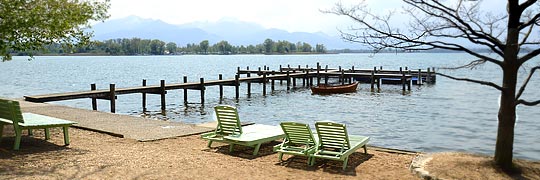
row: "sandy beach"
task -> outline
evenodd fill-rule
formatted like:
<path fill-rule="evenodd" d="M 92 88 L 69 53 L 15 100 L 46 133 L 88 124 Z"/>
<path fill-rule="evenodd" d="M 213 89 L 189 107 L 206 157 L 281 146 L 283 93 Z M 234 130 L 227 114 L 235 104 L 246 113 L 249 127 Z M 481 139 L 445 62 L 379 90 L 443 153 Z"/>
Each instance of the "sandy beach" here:
<path fill-rule="evenodd" d="M 120 138 L 100 133 L 70 127 L 70 132 L 72 144 L 64 147 L 61 130 L 53 128 L 51 140 L 46 141 L 42 130 L 36 130 L 34 137 L 24 136 L 20 151 L 12 151 L 13 135 L 12 128 L 6 127 L 4 133 L 4 137 L 0 144 L 0 179 L 421 179 L 408 169 L 416 154 L 389 153 L 375 148 L 369 148 L 367 156 L 360 151 L 352 154 L 347 170 L 341 171 L 341 162 L 318 160 L 315 166 L 311 167 L 306 164 L 306 158 L 288 156 L 286 162 L 279 162 L 277 154 L 272 152 L 272 147 L 276 142 L 263 145 L 259 156 L 251 156 L 252 148 L 237 147 L 233 153 L 229 153 L 227 144 L 214 143 L 213 148 L 206 148 L 206 142 L 196 135 L 145 142 L 124 138 Z M 517 161 L 519 165 L 525 167 L 522 174 L 511 176 L 505 174 L 490 165 L 489 157 L 481 157 L 456 153 L 433 154 L 433 159 L 426 165 L 426 169 L 433 175 L 440 178 L 451 179 L 511 179 L 515 178 L 540 179 L 540 162 L 522 161 Z"/>

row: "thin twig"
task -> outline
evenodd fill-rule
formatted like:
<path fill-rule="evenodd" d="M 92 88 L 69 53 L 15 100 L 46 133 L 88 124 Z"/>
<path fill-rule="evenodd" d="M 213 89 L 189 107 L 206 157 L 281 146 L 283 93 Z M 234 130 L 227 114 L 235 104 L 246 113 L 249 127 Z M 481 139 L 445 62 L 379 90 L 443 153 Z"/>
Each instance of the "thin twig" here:
<path fill-rule="evenodd" d="M 492 82 L 486 81 L 477 80 L 466 78 L 459 78 L 455 77 L 440 73 L 436 73 L 437 75 L 441 75 L 441 76 L 449 78 L 455 80 L 462 81 L 471 82 L 475 83 L 492 87 L 501 91 L 503 91 L 503 88 L 500 86 Z"/>

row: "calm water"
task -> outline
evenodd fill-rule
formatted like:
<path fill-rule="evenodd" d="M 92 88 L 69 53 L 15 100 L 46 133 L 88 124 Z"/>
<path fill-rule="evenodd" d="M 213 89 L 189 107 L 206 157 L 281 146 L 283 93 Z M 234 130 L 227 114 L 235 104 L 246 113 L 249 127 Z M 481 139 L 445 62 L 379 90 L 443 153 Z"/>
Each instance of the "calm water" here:
<path fill-rule="evenodd" d="M 225 99 L 221 103 L 238 106 L 242 120 L 274 125 L 278 125 L 280 121 L 295 121 L 313 124 L 316 120 L 330 120 L 347 124 L 351 134 L 372 136 L 371 144 L 381 146 L 428 152 L 445 151 L 465 151 L 493 155 L 496 135 L 499 92 L 490 87 L 469 83 L 453 81 L 439 76 L 435 85 L 414 86 L 411 93 L 402 96 L 400 85 L 383 85 L 381 93 L 371 93 L 368 84 L 361 84 L 358 93 L 321 96 L 311 94 L 308 88 L 297 88 L 287 93 L 285 86 L 276 85 L 276 91 L 264 97 L 259 84 L 252 84 L 252 96 L 248 98 L 245 84 L 241 84 L 241 96 L 238 102 L 234 100 L 234 87 L 225 87 Z M 208 80 L 216 79 L 220 73 L 226 78 L 233 78 L 237 68 L 249 66 L 253 69 L 266 65 L 273 69 L 278 69 L 279 65 L 303 66 L 307 65 L 314 66 L 317 62 L 330 67 L 340 66 L 348 68 L 354 65 L 356 69 L 370 69 L 374 66 L 381 66 L 385 69 L 397 69 L 401 66 L 408 66 L 412 69 L 461 65 L 472 59 L 469 55 L 457 54 L 378 54 L 371 58 L 368 54 L 307 55 L 272 56 L 258 55 L 216 56 L 155 56 L 133 57 L 38 57 L 30 62 L 24 57 L 15 57 L 13 61 L 0 63 L 0 97 L 19 98 L 25 95 L 31 95 L 75 91 L 89 90 L 91 83 L 96 83 L 99 89 L 107 89 L 110 83 L 115 83 L 117 88 L 139 86 L 143 78 L 147 79 L 149 84 L 159 84 L 160 78 L 169 83 L 181 82 L 184 75 L 188 76 L 190 82 L 197 81 L 202 77 Z M 153 119 L 163 119 L 196 124 L 214 120 L 212 107 L 219 104 L 219 94 L 218 87 L 209 87 L 206 92 L 206 105 L 200 106 L 199 91 L 189 91 L 189 101 L 194 103 L 184 107 L 181 90 L 169 91 L 167 95 L 167 116 L 160 116 L 159 95 L 148 95 L 148 109 Z M 536 107 L 522 107 L 518 108 L 518 118 L 514 151 L 515 157 L 540 160 L 540 122 L 540 110 Z M 444 71 L 448 74 L 500 82 L 501 71 L 494 66 L 486 65 L 473 70 Z M 117 113 L 138 116 L 142 114 L 140 94 L 120 95 L 117 101 Z M 540 98 L 540 73 L 536 73 L 523 97 L 533 100 Z M 90 99 L 55 102 L 55 103 L 88 109 L 92 106 Z M 109 103 L 105 101 L 98 101 L 100 111 L 109 111 Z M 537 59 L 528 66 L 540 63 Z"/>

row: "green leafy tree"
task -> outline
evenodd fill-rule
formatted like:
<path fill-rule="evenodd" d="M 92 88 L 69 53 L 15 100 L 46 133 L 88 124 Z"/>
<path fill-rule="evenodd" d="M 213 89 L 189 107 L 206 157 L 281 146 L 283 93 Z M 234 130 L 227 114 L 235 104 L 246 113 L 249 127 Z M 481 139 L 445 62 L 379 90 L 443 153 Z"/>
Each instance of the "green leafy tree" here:
<path fill-rule="evenodd" d="M 269 39 L 269 38 L 265 40 L 263 44 L 265 53 L 267 54 L 271 54 L 273 51 L 274 46 L 275 42 L 271 39 Z"/>
<path fill-rule="evenodd" d="M 164 42 L 157 39 L 153 39 L 155 40 L 151 40 L 150 45 L 150 54 L 155 55 L 162 55 L 164 54 L 165 44 Z"/>
<path fill-rule="evenodd" d="M 209 45 L 209 41 L 208 40 L 204 40 L 200 42 L 199 47 L 201 50 L 203 54 L 208 54 Z"/>
<path fill-rule="evenodd" d="M 322 44 L 316 44 L 315 52 L 316 51 L 318 53 L 326 53 L 326 47 Z"/>
<path fill-rule="evenodd" d="M 481 64 L 490 63 L 495 65 L 501 69 L 502 82 L 498 83 L 487 80 L 481 80 L 464 77 L 455 77 L 441 73 L 437 74 L 456 80 L 470 82 L 488 86 L 500 91 L 500 104 L 498 114 L 498 127 L 494 158 L 495 164 L 505 170 L 512 170 L 514 131 L 516 120 L 516 109 L 518 105 L 533 106 L 540 104 L 540 100 L 532 101 L 523 98 L 523 94 L 535 71 L 540 69 L 539 65 L 526 64 L 540 54 L 540 39 L 537 34 L 540 30 L 540 0 L 508 0 L 503 4 L 495 4 L 504 10 L 499 15 L 481 9 L 483 3 L 492 3 L 491 1 L 463 0 L 450 1 L 428 0 L 402 0 L 405 4 L 400 19 L 406 14 L 411 21 L 402 25 L 409 26 L 404 29 L 394 25 L 394 17 L 392 13 L 385 15 L 380 15 L 370 12 L 365 3 L 357 6 L 347 7 L 339 2 L 333 9 L 326 12 L 348 17 L 355 21 L 357 26 L 350 30 L 353 32 L 342 31 L 344 39 L 353 42 L 361 43 L 380 51 L 388 48 L 410 51 L 437 49 L 443 49 L 468 53 L 477 59 L 457 68 L 473 68 Z M 491 51 L 491 55 L 482 54 L 468 47 L 467 44 L 475 44 Z M 528 75 L 519 76 L 520 70 L 529 67 Z M 518 90 L 518 77 L 523 77 L 521 86 Z"/>
<path fill-rule="evenodd" d="M 302 52 L 312 52 L 312 48 L 313 49 L 311 45 L 307 43 L 303 42 L 302 45 Z"/>
<path fill-rule="evenodd" d="M 89 21 L 98 21 L 108 18 L 107 11 L 109 7 L 109 0 L 102 2 L 94 1 L 72 0 L 0 0 L 0 56 L 2 56 L 2 61 L 11 60 L 10 51 L 25 51 L 42 50 L 45 45 L 56 43 L 64 44 L 69 47 L 75 45 L 88 43 L 92 34 L 83 31 L 89 27 Z"/>
<path fill-rule="evenodd" d="M 169 53 L 171 54 L 175 54 L 177 50 L 177 44 L 173 42 L 170 42 L 166 44 L 166 48 Z"/>
<path fill-rule="evenodd" d="M 218 54 L 231 54 L 233 50 L 233 47 L 226 41 L 222 41 L 218 42 L 218 43 L 214 45 L 216 50 Z"/>

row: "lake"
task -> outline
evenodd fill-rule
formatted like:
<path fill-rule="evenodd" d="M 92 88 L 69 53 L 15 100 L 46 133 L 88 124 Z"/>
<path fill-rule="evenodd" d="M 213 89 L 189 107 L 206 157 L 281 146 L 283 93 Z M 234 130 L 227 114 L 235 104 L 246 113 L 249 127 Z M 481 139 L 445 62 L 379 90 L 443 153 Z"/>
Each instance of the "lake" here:
<path fill-rule="evenodd" d="M 148 95 L 148 118 L 196 124 L 213 121 L 214 117 L 212 108 L 221 103 L 238 107 L 241 120 L 273 125 L 277 125 L 282 121 L 294 121 L 308 123 L 314 128 L 314 121 L 329 120 L 346 124 L 350 134 L 372 136 L 371 145 L 418 151 L 432 152 L 447 151 L 463 151 L 493 155 L 496 136 L 499 91 L 489 87 L 471 83 L 455 81 L 439 76 L 435 85 L 413 86 L 411 92 L 403 95 L 400 85 L 382 85 L 382 92 L 370 92 L 370 84 L 360 84 L 358 92 L 347 94 L 325 95 L 312 95 L 308 88 L 297 88 L 287 92 L 286 86 L 277 84 L 275 91 L 263 96 L 260 84 L 252 83 L 252 96 L 247 98 L 246 84 L 240 84 L 240 99 L 235 101 L 234 87 L 225 87 L 224 100 L 220 103 L 218 87 L 207 87 L 205 105 L 198 104 L 200 96 L 198 91 L 189 91 L 189 104 L 184 107 L 182 90 L 169 91 L 167 95 L 167 116 L 160 115 L 160 95 Z M 279 65 L 306 66 L 315 67 L 316 63 L 334 68 L 340 66 L 344 68 L 371 69 L 375 66 L 396 70 L 402 67 L 424 70 L 428 67 L 451 67 L 465 64 L 474 58 L 464 53 L 415 53 L 389 54 L 342 54 L 320 55 L 287 55 L 173 56 L 77 57 L 62 56 L 54 57 L 37 57 L 29 62 L 27 57 L 14 57 L 13 61 L 0 63 L 0 97 L 21 98 L 25 95 L 30 95 L 89 90 L 92 83 L 96 83 L 99 89 L 108 89 L 110 83 L 115 83 L 117 88 L 136 86 L 140 86 L 143 79 L 147 79 L 149 85 L 157 85 L 162 78 L 168 83 L 180 83 L 183 76 L 188 76 L 188 82 L 198 82 L 200 77 L 206 80 L 216 80 L 221 73 L 225 79 L 233 78 L 238 67 L 255 69 L 267 65 L 272 70 L 277 70 Z M 536 107 L 519 106 L 515 135 L 514 157 L 540 160 L 540 110 Z M 491 81 L 500 84 L 503 72 L 493 65 L 487 64 L 473 69 L 449 70 L 438 70 L 450 75 Z M 119 95 L 115 106 L 117 113 L 138 116 L 142 115 L 141 94 Z M 540 100 L 540 73 L 536 73 L 523 97 L 529 100 Z M 91 99 L 51 102 L 91 110 Z M 98 100 L 99 111 L 109 111 L 109 101 Z M 526 67 L 539 64 L 540 60 L 537 58 Z M 523 77 L 527 69 L 521 69 Z"/>

